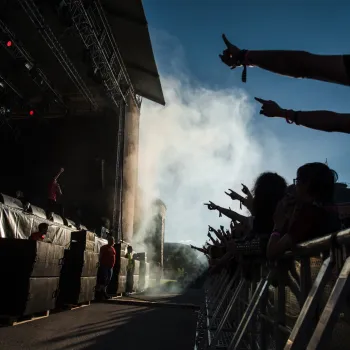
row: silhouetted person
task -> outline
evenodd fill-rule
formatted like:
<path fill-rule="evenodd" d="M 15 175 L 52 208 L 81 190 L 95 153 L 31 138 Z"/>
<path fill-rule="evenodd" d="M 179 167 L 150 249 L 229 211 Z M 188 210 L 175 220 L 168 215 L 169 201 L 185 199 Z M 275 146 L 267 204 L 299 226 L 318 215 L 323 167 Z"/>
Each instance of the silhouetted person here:
<path fill-rule="evenodd" d="M 58 211 L 61 216 L 63 216 L 63 208 L 58 208 L 57 201 L 58 196 L 62 196 L 62 191 L 60 186 L 58 182 L 58 179 L 63 172 L 64 172 L 64 168 L 61 168 L 58 174 L 54 177 L 50 183 L 48 191 L 48 198 L 47 211 L 46 216 L 47 214 L 47 219 L 52 220 L 53 220 L 53 213 L 54 213 Z"/>
<path fill-rule="evenodd" d="M 225 35 L 222 35 L 226 48 L 220 56 L 221 60 L 232 69 L 241 66 L 254 66 L 279 74 L 296 78 L 306 78 L 345 85 L 350 85 L 350 55 L 318 55 L 303 51 L 271 50 L 242 50 L 228 41 Z"/>
<path fill-rule="evenodd" d="M 128 295 L 133 292 L 133 287 L 134 281 L 133 276 L 134 274 L 135 262 L 133 258 L 133 250 L 132 246 L 128 246 L 127 249 L 127 253 L 124 257 L 128 259 L 127 270 L 127 277 L 126 290 L 126 294 Z"/>
<path fill-rule="evenodd" d="M 98 282 L 97 291 L 102 293 L 103 296 L 108 299 L 109 297 L 107 293 L 107 289 L 112 277 L 113 273 L 113 269 L 115 264 L 116 258 L 116 252 L 113 246 L 114 246 L 115 242 L 114 237 L 109 236 L 108 239 L 108 244 L 101 247 L 100 252 L 100 264 L 98 272 Z"/>
<path fill-rule="evenodd" d="M 38 227 L 38 231 L 31 234 L 29 238 L 31 240 L 42 241 L 46 238 L 45 237 L 47 234 L 49 226 L 47 223 L 41 223 Z"/>

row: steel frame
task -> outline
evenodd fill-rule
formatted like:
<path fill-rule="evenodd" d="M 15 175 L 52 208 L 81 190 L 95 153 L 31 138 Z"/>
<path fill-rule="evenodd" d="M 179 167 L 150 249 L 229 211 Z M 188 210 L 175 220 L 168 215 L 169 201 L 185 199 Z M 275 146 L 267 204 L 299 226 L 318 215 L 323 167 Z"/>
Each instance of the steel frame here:
<path fill-rule="evenodd" d="M 44 92 L 50 91 L 55 97 L 55 102 L 60 104 L 66 108 L 67 108 L 60 93 L 56 90 L 55 90 L 53 86 L 42 70 L 36 66 L 36 62 L 30 55 L 26 49 L 22 46 L 15 36 L 2 20 L 0 20 L 0 30 L 8 39 L 12 43 L 11 47 L 7 47 L 7 45 L 2 41 L 0 41 L 0 45 L 16 60 L 21 60 L 25 64 L 31 65 L 31 69 L 29 69 L 31 78 L 40 89 Z"/>
<path fill-rule="evenodd" d="M 88 101 L 93 109 L 97 109 L 98 105 L 91 92 L 79 74 L 74 65 L 68 57 L 65 51 L 52 31 L 45 21 L 38 8 L 33 0 L 18 0 L 23 9 L 27 14 L 30 19 L 38 30 L 38 31 L 45 41 L 51 50 L 74 84 L 87 101 Z"/>
<path fill-rule="evenodd" d="M 75 27 L 80 36 L 85 48 L 89 50 L 94 71 L 99 73 L 101 77 L 107 93 L 113 102 L 118 108 L 121 102 L 128 104 L 128 95 L 130 94 L 137 108 L 140 108 L 141 100 L 135 93 L 120 53 L 102 7 L 99 0 L 92 1 L 91 6 L 86 10 L 82 0 L 63 0 L 67 6 Z"/>

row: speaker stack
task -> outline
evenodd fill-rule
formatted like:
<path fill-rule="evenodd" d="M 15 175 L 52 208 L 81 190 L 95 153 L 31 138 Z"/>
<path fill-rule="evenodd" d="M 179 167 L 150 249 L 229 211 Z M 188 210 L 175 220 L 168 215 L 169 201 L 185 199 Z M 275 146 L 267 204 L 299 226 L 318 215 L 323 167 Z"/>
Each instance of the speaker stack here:
<path fill-rule="evenodd" d="M 139 286 L 140 270 L 140 261 L 134 259 L 134 264 L 133 281 L 133 285 L 132 289 L 133 291 L 137 291 L 139 290 Z"/>
<path fill-rule="evenodd" d="M 95 234 L 88 231 L 79 231 L 77 232 L 72 232 L 71 239 L 70 249 L 65 251 L 64 263 L 61 274 L 60 285 L 60 290 L 58 300 L 58 306 L 61 307 L 65 305 L 77 305 L 88 302 L 94 299 L 98 267 L 99 265 L 99 254 L 94 252 L 94 246 Z"/>
<path fill-rule="evenodd" d="M 108 287 L 108 294 L 115 295 L 125 293 L 126 289 L 126 278 L 127 260 L 128 259 L 124 258 L 127 248 L 127 244 L 123 242 L 119 243 L 116 243 L 114 246 L 116 253 L 116 262 L 114 267 L 111 281 Z"/>
<path fill-rule="evenodd" d="M 147 289 L 149 286 L 149 278 L 150 266 L 148 262 L 147 264 L 147 260 L 146 253 L 140 253 L 136 254 L 135 259 L 138 259 L 140 263 L 139 272 L 138 290 L 142 291 Z"/>
<path fill-rule="evenodd" d="M 64 247 L 40 241 L 2 238 L 0 241 L 0 276 L 1 280 L 0 297 L 0 316 L 19 317 L 26 316 L 51 310 L 55 308 L 56 300 L 59 288 L 59 279 L 64 253 Z"/>
<path fill-rule="evenodd" d="M 117 282 L 117 294 L 121 294 L 126 292 L 127 278 L 127 273 L 128 259 L 123 257 L 121 257 L 120 260 L 120 270 L 118 276 L 116 276 L 118 281 Z"/>

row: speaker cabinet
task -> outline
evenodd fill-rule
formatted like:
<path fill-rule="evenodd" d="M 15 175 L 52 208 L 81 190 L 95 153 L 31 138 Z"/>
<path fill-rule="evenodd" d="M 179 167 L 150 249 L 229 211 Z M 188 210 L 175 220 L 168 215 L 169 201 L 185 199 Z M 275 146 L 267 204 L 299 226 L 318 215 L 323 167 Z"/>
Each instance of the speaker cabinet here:
<path fill-rule="evenodd" d="M 80 277 L 96 277 L 99 265 L 99 254 L 89 251 L 83 251 L 79 249 L 73 248 L 65 251 L 64 265 L 62 271 L 63 274 L 67 273 L 77 275 Z"/>
<path fill-rule="evenodd" d="M 17 276 L 38 277 L 59 277 L 63 261 L 64 253 L 64 247 L 40 241 L 16 239 L 8 239 L 0 239 L 0 276 L 6 276 L 9 272 L 9 266 L 15 266 L 17 267 L 15 272 Z"/>
<path fill-rule="evenodd" d="M 127 277 L 125 276 L 118 276 L 117 290 L 117 294 L 121 294 L 126 292 Z"/>
<path fill-rule="evenodd" d="M 140 261 L 138 260 L 134 260 L 134 272 L 133 270 L 134 275 L 139 275 L 140 273 Z"/>
<path fill-rule="evenodd" d="M 124 258 L 120 258 L 120 264 L 119 275 L 124 276 L 126 276 L 127 273 L 128 259 Z"/>
<path fill-rule="evenodd" d="M 44 277 L 36 278 L 18 279 L 18 275 L 14 284 L 5 284 L 0 290 L 0 314 L 3 315 L 17 317 L 24 316 L 53 309 L 55 308 L 56 300 L 59 288 L 59 277 Z"/>
<path fill-rule="evenodd" d="M 83 230 L 82 231 L 78 231 L 74 232 L 71 233 L 71 247 L 76 247 L 83 250 L 94 251 L 95 241 L 95 234 L 89 231 Z"/>
<path fill-rule="evenodd" d="M 61 307 L 61 306 L 69 304 L 70 305 L 75 305 L 89 301 L 93 301 L 95 297 L 96 281 L 96 277 L 86 277 L 76 278 L 72 275 L 66 276 L 66 278 L 60 281 L 60 287 L 59 294 L 57 302 L 57 306 Z"/>

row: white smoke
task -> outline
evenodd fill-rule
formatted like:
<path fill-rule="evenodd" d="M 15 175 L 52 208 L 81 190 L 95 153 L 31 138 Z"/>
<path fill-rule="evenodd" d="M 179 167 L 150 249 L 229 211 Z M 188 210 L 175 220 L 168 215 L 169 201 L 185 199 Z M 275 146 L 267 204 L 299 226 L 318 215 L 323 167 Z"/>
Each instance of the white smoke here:
<path fill-rule="evenodd" d="M 266 170 L 280 170 L 282 164 L 279 143 L 273 135 L 262 134 L 257 135 L 252 128 L 252 121 L 254 110 L 248 96 L 243 91 L 238 89 L 219 91 L 194 86 L 173 77 L 165 77 L 162 82 L 167 105 L 163 107 L 145 100 L 141 110 L 139 176 L 140 186 L 149 198 L 160 197 L 167 206 L 166 229 L 166 241 L 178 242 L 183 241 L 192 241 L 198 244 L 204 243 L 208 224 L 228 224 L 205 208 L 202 203 L 211 200 L 224 206 L 238 209 L 237 204 L 232 204 L 230 200 L 223 192 L 229 188 L 240 190 L 242 182 L 250 186 L 259 173 Z"/>
<path fill-rule="evenodd" d="M 321 140 L 313 141 L 311 133 L 307 141 L 290 137 L 280 139 L 268 129 L 274 121 L 258 117 L 258 107 L 253 98 L 242 89 L 235 88 L 226 90 L 220 90 L 204 87 L 193 79 L 187 69 L 185 52 L 176 38 L 166 33 L 152 29 L 152 39 L 159 65 L 165 67 L 167 74 L 162 76 L 162 85 L 166 102 L 165 108 L 149 101 L 144 101 L 141 110 L 139 159 L 139 182 L 148 202 L 154 198 L 160 198 L 168 206 L 165 225 L 165 241 L 202 245 L 207 238 L 207 225 L 217 226 L 222 225 L 228 226 L 229 222 L 223 218 L 219 218 L 217 212 L 209 212 L 203 204 L 210 200 L 222 206 L 239 210 L 239 203 L 233 203 L 223 192 L 230 188 L 240 192 L 242 182 L 251 188 L 258 174 L 265 171 L 275 171 L 290 181 L 294 178 L 297 167 L 308 161 L 324 161 L 327 148 Z M 271 98 L 262 94 L 260 97 Z"/>

